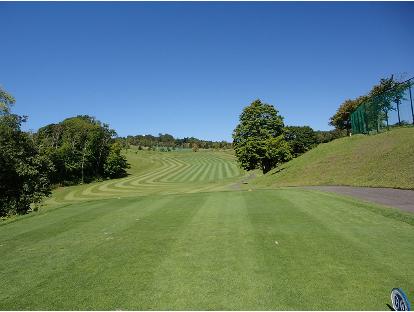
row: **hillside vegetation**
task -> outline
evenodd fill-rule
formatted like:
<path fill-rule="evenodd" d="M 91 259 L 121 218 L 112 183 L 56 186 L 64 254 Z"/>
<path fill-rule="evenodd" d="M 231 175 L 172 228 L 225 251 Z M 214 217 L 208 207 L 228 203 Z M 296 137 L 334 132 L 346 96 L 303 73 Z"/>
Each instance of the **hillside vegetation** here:
<path fill-rule="evenodd" d="M 414 128 L 396 128 L 388 132 L 370 136 L 360 135 L 338 139 L 326 144 L 321 144 L 316 148 L 254 180 L 250 183 L 257 187 L 323 185 L 339 185 L 400 188 L 407 189 L 414 189 Z"/>

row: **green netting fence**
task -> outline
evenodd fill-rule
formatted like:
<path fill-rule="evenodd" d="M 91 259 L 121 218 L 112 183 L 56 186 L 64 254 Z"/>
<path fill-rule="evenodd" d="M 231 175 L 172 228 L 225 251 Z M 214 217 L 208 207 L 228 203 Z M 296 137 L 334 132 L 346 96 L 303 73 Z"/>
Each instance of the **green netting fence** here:
<path fill-rule="evenodd" d="M 361 104 L 351 115 L 352 134 L 369 134 L 373 132 L 379 132 L 396 126 L 409 125 L 414 125 L 413 93 L 414 77 L 401 83 L 400 83 L 391 89 L 387 90 L 380 94 L 374 97 L 370 97 Z"/>

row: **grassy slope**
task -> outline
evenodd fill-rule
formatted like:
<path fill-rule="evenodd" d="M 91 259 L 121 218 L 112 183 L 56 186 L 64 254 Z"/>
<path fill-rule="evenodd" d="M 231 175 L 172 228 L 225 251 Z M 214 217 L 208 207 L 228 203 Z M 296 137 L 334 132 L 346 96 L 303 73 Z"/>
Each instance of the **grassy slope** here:
<path fill-rule="evenodd" d="M 400 128 L 385 133 L 369 136 L 357 135 L 336 140 L 326 144 L 321 144 L 316 148 L 270 172 L 251 182 L 257 186 L 289 186 L 312 185 L 344 185 L 414 189 L 414 128 Z"/>
<path fill-rule="evenodd" d="M 173 195 L 158 195 L 101 200 L 54 209 L 0 226 L 0 309 L 54 310 L 93 309 L 105 310 L 126 309 L 234 310 L 297 309 L 340 310 L 355 309 L 386 310 L 391 287 L 401 287 L 411 295 L 414 291 L 414 243 L 413 226 L 378 213 L 378 207 L 328 194 L 292 189 L 277 190 L 239 191 Z"/>

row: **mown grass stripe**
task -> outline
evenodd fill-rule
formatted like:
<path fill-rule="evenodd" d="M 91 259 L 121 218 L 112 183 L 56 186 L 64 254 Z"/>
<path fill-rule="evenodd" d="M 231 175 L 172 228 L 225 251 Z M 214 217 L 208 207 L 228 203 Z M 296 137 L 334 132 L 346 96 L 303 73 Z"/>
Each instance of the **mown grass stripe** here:
<path fill-rule="evenodd" d="M 229 161 L 227 156 L 221 157 L 225 153 L 218 152 L 178 153 L 142 152 L 136 153 L 128 153 L 127 156 L 132 159 L 136 157 L 146 164 L 139 173 L 135 173 L 136 169 L 132 167 L 133 175 L 125 178 L 94 183 L 60 189 L 54 191 L 53 199 L 47 200 L 47 204 L 54 205 L 75 202 L 80 202 L 91 199 L 120 197 L 158 193 L 162 194 L 186 192 L 191 192 L 195 190 L 211 189 L 211 184 L 202 185 L 202 183 L 209 183 L 209 181 L 218 181 L 226 179 L 230 176 L 234 179 L 241 174 L 238 172 L 229 174 L 234 165 L 234 159 Z"/>
<path fill-rule="evenodd" d="M 189 169 L 186 174 L 181 177 L 180 182 L 189 182 L 190 178 L 194 175 L 198 168 L 199 164 L 193 164 Z"/>
<path fill-rule="evenodd" d="M 205 169 L 207 164 L 203 161 L 204 162 L 201 162 L 199 167 L 198 169 L 190 179 L 189 181 L 192 182 L 198 181 L 196 182 L 198 182 L 200 177 Z"/>
<path fill-rule="evenodd" d="M 211 171 L 214 164 L 213 163 L 210 158 L 207 162 L 207 166 L 206 164 L 205 169 L 203 173 L 200 178 L 200 181 L 204 181 L 204 182 L 208 181 L 208 177 L 210 173 L 210 171 Z"/>

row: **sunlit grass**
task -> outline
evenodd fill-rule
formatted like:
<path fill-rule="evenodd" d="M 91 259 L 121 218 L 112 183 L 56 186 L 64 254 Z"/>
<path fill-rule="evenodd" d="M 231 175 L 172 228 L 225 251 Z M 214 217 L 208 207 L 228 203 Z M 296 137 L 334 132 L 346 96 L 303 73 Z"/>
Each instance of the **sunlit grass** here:
<path fill-rule="evenodd" d="M 400 128 L 376 135 L 359 135 L 338 139 L 326 144 L 322 144 L 314 149 L 255 180 L 253 184 L 258 187 L 267 186 L 327 185 L 342 185 L 414 189 L 414 127 Z"/>

